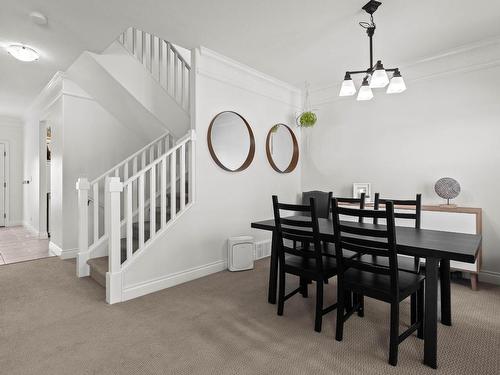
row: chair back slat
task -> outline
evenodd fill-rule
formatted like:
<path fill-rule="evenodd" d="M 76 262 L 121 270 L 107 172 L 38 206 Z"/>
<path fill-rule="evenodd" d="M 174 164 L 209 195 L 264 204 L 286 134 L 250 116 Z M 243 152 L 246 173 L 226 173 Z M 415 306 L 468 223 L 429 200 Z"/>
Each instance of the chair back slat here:
<path fill-rule="evenodd" d="M 390 276 L 391 294 L 397 296 L 398 294 L 398 268 L 396 244 L 396 237 L 394 211 L 394 205 L 390 200 L 385 203 L 386 209 L 382 211 L 349 208 L 339 207 L 339 203 L 335 197 L 332 202 L 334 236 L 336 251 L 337 266 L 339 274 L 343 273 L 349 268 L 353 268 L 365 272 L 369 272 L 378 275 Z M 355 251 L 359 254 L 368 254 L 380 257 L 388 258 L 388 266 L 365 263 L 361 261 L 360 257 L 356 257 L 344 258 L 343 250 Z M 340 215 L 365 218 L 380 219 L 385 219 L 387 225 L 359 224 L 352 224 L 348 225 L 340 221 Z"/>
<path fill-rule="evenodd" d="M 392 202 L 394 206 L 399 206 L 395 208 L 403 208 L 406 210 L 412 210 L 409 212 L 394 212 L 394 218 L 414 220 L 414 227 L 419 230 L 421 226 L 421 194 L 416 195 L 415 199 L 411 200 L 404 200 L 400 199 L 396 200 L 390 199 L 381 199 L 379 193 L 375 193 L 374 210 L 379 210 L 381 205 L 385 206 L 388 201 Z M 376 224 L 378 223 L 378 218 L 374 218 L 373 223 Z"/>
<path fill-rule="evenodd" d="M 284 225 L 299 227 L 313 228 L 312 227 L 313 223 L 311 221 L 297 220 L 295 219 L 281 218 L 281 224 Z"/>
<path fill-rule="evenodd" d="M 357 235 L 375 237 L 379 237 L 386 238 L 387 234 L 386 230 L 357 227 L 346 225 L 341 224 L 340 226 L 340 230 L 344 233 L 348 233 Z"/>
<path fill-rule="evenodd" d="M 316 212 L 315 198 L 310 198 L 309 205 L 300 205 L 279 203 L 277 196 L 272 196 L 277 239 L 278 239 L 278 254 L 280 267 L 284 267 L 286 259 L 285 254 L 299 256 L 305 259 L 315 258 L 315 266 L 318 270 L 322 270 L 322 250 L 320 238 L 318 219 Z M 284 240 L 289 240 L 304 243 L 313 244 L 313 250 L 301 248 L 293 248 L 285 245 Z M 286 211 L 295 213 L 300 211 L 300 217 L 281 217 L 281 211 Z"/>
<path fill-rule="evenodd" d="M 360 198 L 350 198 L 338 197 L 336 198 L 339 203 L 339 205 L 346 204 L 354 205 L 355 204 L 359 205 L 359 209 L 365 209 L 366 195 L 364 192 L 360 194 Z M 358 218 L 358 222 L 362 223 L 363 219 L 360 215 Z"/>
<path fill-rule="evenodd" d="M 309 211 L 310 213 L 310 206 L 306 205 L 287 204 L 283 203 L 278 203 L 278 208 L 281 210 L 291 211 L 308 213 Z"/>

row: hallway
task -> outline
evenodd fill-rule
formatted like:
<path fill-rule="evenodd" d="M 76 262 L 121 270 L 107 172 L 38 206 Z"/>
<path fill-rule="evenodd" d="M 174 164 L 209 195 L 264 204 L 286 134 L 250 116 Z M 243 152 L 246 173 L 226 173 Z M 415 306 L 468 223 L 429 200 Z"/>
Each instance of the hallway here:
<path fill-rule="evenodd" d="M 49 250 L 49 239 L 40 239 L 36 234 L 21 226 L 16 226 L 14 227 L 0 228 L 0 265 L 8 264 L 48 257 L 52 255 Z"/>

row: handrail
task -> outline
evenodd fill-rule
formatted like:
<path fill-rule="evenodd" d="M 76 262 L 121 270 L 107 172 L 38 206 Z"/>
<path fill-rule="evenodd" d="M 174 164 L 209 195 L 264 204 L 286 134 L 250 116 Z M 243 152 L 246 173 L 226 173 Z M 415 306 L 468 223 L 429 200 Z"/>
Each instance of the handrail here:
<path fill-rule="evenodd" d="M 168 43 L 170 47 L 170 48 L 184 64 L 189 71 L 191 69 L 190 65 L 183 57 L 177 49 L 173 44 L 167 41 L 166 43 Z"/>
<path fill-rule="evenodd" d="M 181 146 L 185 144 L 192 139 L 192 135 L 189 133 L 178 141 L 174 147 L 173 147 L 167 152 L 161 156 L 151 162 L 145 167 L 129 178 L 123 182 L 123 187 L 129 184 L 143 174 L 158 164 L 164 159 L 165 159 L 172 154 L 178 150 Z"/>
<path fill-rule="evenodd" d="M 177 103 L 183 110 L 189 113 L 190 105 L 190 79 L 191 66 L 172 43 L 150 33 L 134 27 L 130 27 L 118 36 L 117 41 L 133 56 L 145 67 L 152 76 L 160 85 Z"/>
<path fill-rule="evenodd" d="M 167 137 L 171 134 L 167 132 L 162 135 L 149 143 L 138 151 L 128 157 L 118 164 L 114 166 L 104 173 L 95 179 L 90 182 L 90 186 L 109 175 L 112 172 L 118 168 L 122 167 L 125 164 L 137 156 L 145 151 L 153 145 L 158 142 L 162 139 Z"/>

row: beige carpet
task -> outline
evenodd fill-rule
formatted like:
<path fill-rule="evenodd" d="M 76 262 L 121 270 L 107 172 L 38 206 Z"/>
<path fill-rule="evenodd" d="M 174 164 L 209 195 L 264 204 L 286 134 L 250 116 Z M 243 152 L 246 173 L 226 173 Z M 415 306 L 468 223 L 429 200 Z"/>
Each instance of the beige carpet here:
<path fill-rule="evenodd" d="M 313 292 L 308 300 L 296 295 L 285 306 L 285 316 L 277 317 L 275 307 L 266 303 L 267 261 L 258 263 L 254 271 L 235 273 L 224 272 L 124 303 L 111 306 L 104 303 L 104 290 L 90 279 L 76 279 L 74 262 L 49 259 L 0 266 L 0 374 L 19 374 L 142 374 L 332 374 L 500 374 L 500 288 L 483 284 L 479 292 L 473 292 L 466 285 L 452 284 L 454 327 L 439 326 L 439 368 L 436 372 L 422 365 L 423 341 L 411 336 L 400 347 L 399 364 L 396 369 L 387 364 L 388 344 L 388 306 L 367 298 L 365 318 L 352 317 L 346 324 L 343 343 L 334 342 L 334 313 L 325 317 L 323 333 L 313 332 Z M 334 285 L 330 284 L 326 293 L 330 300 L 334 300 Z M 402 320 L 408 322 L 408 305 L 404 304 Z"/>

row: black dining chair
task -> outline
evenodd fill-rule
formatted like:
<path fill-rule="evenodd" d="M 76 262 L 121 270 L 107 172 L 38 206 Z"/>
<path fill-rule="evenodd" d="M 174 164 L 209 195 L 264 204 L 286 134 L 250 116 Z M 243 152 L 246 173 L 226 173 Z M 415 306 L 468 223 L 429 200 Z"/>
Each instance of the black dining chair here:
<path fill-rule="evenodd" d="M 346 292 L 368 297 L 389 303 L 391 307 L 390 324 L 389 363 L 396 367 L 398 358 L 398 345 L 416 331 L 419 338 L 423 338 L 423 320 L 424 276 L 399 270 L 396 243 L 396 233 L 393 202 L 386 202 L 386 211 L 364 210 L 343 207 L 339 207 L 338 202 L 334 197 L 332 204 L 333 214 L 333 225 L 338 273 L 337 279 L 338 297 L 336 332 L 336 341 L 342 341 L 344 324 L 356 308 L 344 314 Z M 418 299 L 418 312 L 417 321 L 401 334 L 399 332 L 400 302 L 412 295 L 416 295 Z M 387 266 L 362 262 L 358 257 L 346 258 L 342 255 L 345 250 L 381 257 L 387 258 Z M 385 219 L 387 225 L 381 226 L 370 224 L 355 224 L 339 220 L 340 215 L 378 219 Z"/>
<path fill-rule="evenodd" d="M 340 205 L 352 205 L 354 209 L 359 207 L 354 207 L 355 205 L 360 207 L 359 208 L 359 209 L 363 209 L 365 208 L 366 200 L 366 192 L 365 194 L 364 192 L 360 194 L 360 198 L 350 198 L 336 197 L 337 201 Z M 357 222 L 362 223 L 363 222 L 363 218 L 359 217 Z"/>
<path fill-rule="evenodd" d="M 318 218 L 324 218 L 329 219 L 331 211 L 330 206 L 333 193 L 331 192 L 327 192 L 315 190 L 313 191 L 302 192 L 302 204 L 308 205 L 310 201 L 310 198 L 314 198 L 316 206 L 316 213 Z"/>
<path fill-rule="evenodd" d="M 315 331 L 321 332 L 323 316 L 337 307 L 336 303 L 323 309 L 323 293 L 324 281 L 336 275 L 337 271 L 335 256 L 324 253 L 321 244 L 318 220 L 314 198 L 310 198 L 309 204 L 302 205 L 279 203 L 277 196 L 272 196 L 276 230 L 279 267 L 278 304 L 277 315 L 283 315 L 285 301 L 297 293 L 302 292 L 303 296 L 307 297 L 307 280 L 316 281 L 316 294 Z M 290 274 L 300 277 L 300 287 L 285 295 L 285 288 L 286 274 Z M 300 247 L 296 248 L 286 246 L 284 240 L 288 240 L 311 244 L 312 249 Z M 299 213 L 302 217 L 281 217 L 281 211 Z"/>
<path fill-rule="evenodd" d="M 331 192 L 326 192 L 317 190 L 302 192 L 302 205 L 308 205 L 310 201 L 310 198 L 314 198 L 316 206 L 316 213 L 318 218 L 322 218 L 329 219 L 331 215 L 331 211 L 330 206 L 333 193 Z M 302 247 L 306 248 L 310 245 L 307 243 L 302 243 Z M 326 251 L 328 244 L 324 242 L 323 246 Z M 296 242 L 294 242 L 294 248 L 296 248 Z"/>
<path fill-rule="evenodd" d="M 381 206 L 385 206 L 388 201 L 390 201 L 398 208 L 404 209 L 404 212 L 394 212 L 394 217 L 413 221 L 414 227 L 419 230 L 421 226 L 421 194 L 416 194 L 415 199 L 402 200 L 402 199 L 380 199 L 380 193 L 375 193 L 374 206 L 374 210 L 379 210 Z M 420 257 L 411 257 L 402 255 L 398 255 L 398 266 L 400 270 L 416 273 L 420 273 Z M 411 320 L 412 324 L 416 322 L 417 316 L 417 303 L 416 296 L 411 296 Z M 372 257 L 362 256 L 363 261 L 367 261 L 379 264 L 387 265 L 387 258 Z M 378 224 L 378 218 L 373 219 L 374 224 Z"/>
<path fill-rule="evenodd" d="M 375 193 L 374 209 L 379 210 L 381 205 L 385 205 L 386 201 L 391 201 L 397 206 L 404 209 L 404 212 L 395 212 L 395 218 L 414 220 L 414 226 L 417 230 L 421 228 L 421 213 L 422 209 L 421 194 L 416 194 L 416 198 L 413 200 L 403 200 L 381 199 L 379 193 Z M 442 309 L 448 309 L 446 313 L 442 313 L 442 319 L 444 319 L 444 314 L 451 318 L 451 301 L 450 286 L 449 282 L 450 278 L 449 267 L 445 268 L 441 263 L 440 270 L 441 284 L 440 282 L 442 305 Z M 415 273 L 421 273 L 421 261 L 419 257 L 399 256 L 398 259 L 399 269 Z M 411 315 L 412 323 L 416 321 L 417 307 L 415 306 L 417 302 L 412 299 L 412 306 Z M 443 323 L 449 325 L 450 325 L 452 321 Z M 373 220 L 376 224 L 376 219 Z"/>

